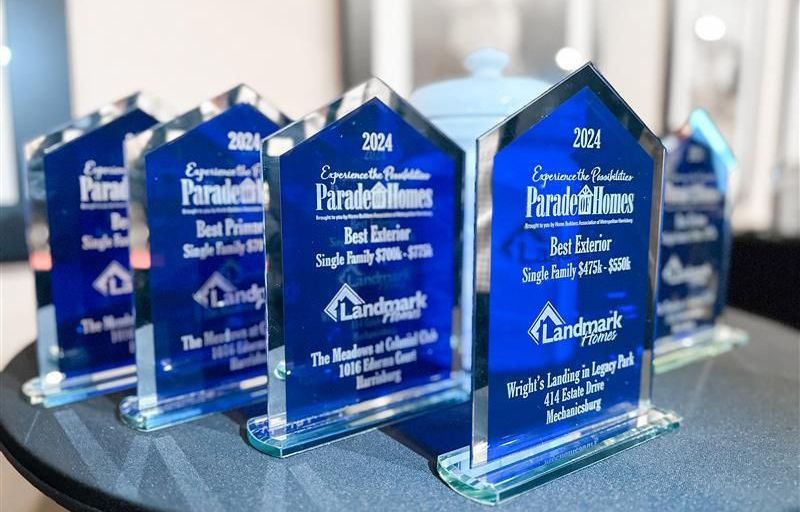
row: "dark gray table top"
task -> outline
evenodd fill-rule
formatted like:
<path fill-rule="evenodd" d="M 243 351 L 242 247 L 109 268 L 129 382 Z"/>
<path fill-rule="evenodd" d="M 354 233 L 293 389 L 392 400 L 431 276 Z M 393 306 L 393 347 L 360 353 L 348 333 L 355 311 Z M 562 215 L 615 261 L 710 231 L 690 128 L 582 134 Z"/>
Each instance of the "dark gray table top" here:
<path fill-rule="evenodd" d="M 21 398 L 20 384 L 35 373 L 32 345 L 18 355 L 0 375 L 0 439 L 5 456 L 34 484 L 69 508 L 205 510 L 463 510 L 487 510 L 455 494 L 435 475 L 435 455 L 468 443 L 469 408 L 464 406 L 453 407 L 282 460 L 273 459 L 248 446 L 240 425 L 259 409 L 232 411 L 150 434 L 138 433 L 119 423 L 115 408 L 122 395 L 112 395 L 49 410 L 30 406 Z M 800 333 L 764 319 L 735 311 L 727 313 L 728 323 L 749 330 L 752 342 L 727 354 L 655 377 L 654 403 L 684 415 L 681 429 L 531 491 L 500 506 L 505 510 L 778 510 L 800 508 Z"/>

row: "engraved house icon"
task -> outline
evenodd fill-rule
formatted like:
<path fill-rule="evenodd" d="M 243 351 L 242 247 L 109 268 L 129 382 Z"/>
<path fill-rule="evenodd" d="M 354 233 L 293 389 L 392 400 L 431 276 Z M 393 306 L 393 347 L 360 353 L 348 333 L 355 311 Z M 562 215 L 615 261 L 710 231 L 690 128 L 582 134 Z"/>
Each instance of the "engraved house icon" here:
<path fill-rule="evenodd" d="M 688 148 L 686 155 L 686 159 L 689 163 L 693 163 L 695 164 L 704 162 L 706 159 L 706 150 L 704 146 L 695 143 L 691 143 Z"/>
<path fill-rule="evenodd" d="M 705 286 L 710 282 L 713 276 L 713 268 L 707 261 L 701 265 L 685 265 L 681 260 L 677 254 L 672 254 L 662 269 L 661 274 L 662 280 L 667 284 L 673 286 L 684 284 L 691 286 Z"/>
<path fill-rule="evenodd" d="M 92 287 L 103 295 L 113 297 L 133 293 L 133 282 L 130 271 L 115 260 L 108 264 L 108 265 L 92 283 Z"/>
<path fill-rule="evenodd" d="M 381 182 L 377 182 L 371 189 L 372 201 L 372 205 L 374 209 L 383 209 L 387 207 L 387 189 L 385 185 Z"/>
<path fill-rule="evenodd" d="M 548 323 L 556 327 L 565 324 L 564 319 L 551 303 L 547 301 L 527 332 L 537 345 L 541 339 L 543 343 L 548 343 L 547 337 L 548 329 Z"/>
<path fill-rule="evenodd" d="M 523 227 L 519 227 L 508 241 L 503 244 L 502 249 L 505 254 L 513 261 L 523 263 L 537 261 L 537 258 L 541 257 L 545 242 L 541 240 L 541 237 L 531 230 L 527 230 Z"/>
<path fill-rule="evenodd" d="M 683 265 L 677 254 L 673 254 L 668 260 L 662 269 L 661 275 L 663 280 L 668 284 L 673 285 L 680 284 L 682 281 L 681 277 L 685 271 Z"/>
<path fill-rule="evenodd" d="M 591 214 L 592 210 L 592 206 L 593 194 L 591 188 L 586 184 L 581 190 L 578 195 L 578 210 L 580 215 L 587 215 Z"/>
<path fill-rule="evenodd" d="M 261 202 L 260 193 L 260 186 L 252 178 L 246 178 L 240 183 L 241 197 L 241 202 L 244 204 L 255 204 Z"/>
<path fill-rule="evenodd" d="M 354 305 L 361 305 L 366 302 L 346 283 L 344 283 L 324 309 L 324 311 L 329 317 L 335 321 L 339 320 L 338 308 L 346 299 Z"/>
<path fill-rule="evenodd" d="M 193 298 L 197 303 L 206 308 L 217 308 L 225 306 L 224 298 L 226 293 L 232 293 L 238 289 L 221 274 L 215 270 L 211 275 L 199 289 L 193 294 Z"/>

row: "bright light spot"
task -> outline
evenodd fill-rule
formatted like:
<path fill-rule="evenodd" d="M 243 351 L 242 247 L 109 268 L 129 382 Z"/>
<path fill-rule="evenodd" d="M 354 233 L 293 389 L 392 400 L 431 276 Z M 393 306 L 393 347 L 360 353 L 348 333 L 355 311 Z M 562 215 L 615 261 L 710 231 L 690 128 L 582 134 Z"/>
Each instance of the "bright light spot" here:
<path fill-rule="evenodd" d="M 696 36 L 700 39 L 706 41 L 717 41 L 721 39 L 725 36 L 727 28 L 725 22 L 719 17 L 715 15 L 702 15 L 695 22 L 694 28 Z"/>
<path fill-rule="evenodd" d="M 582 65 L 585 61 L 585 60 L 577 49 L 570 47 L 563 47 L 556 52 L 555 61 L 558 67 L 566 71 L 573 71 Z"/>
<path fill-rule="evenodd" d="M 64 378 L 64 374 L 56 371 L 46 373 L 45 378 L 45 382 L 48 384 L 57 384 L 61 382 Z"/>
<path fill-rule="evenodd" d="M 4 66 L 8 65 L 11 59 L 12 55 L 11 49 L 7 45 L 2 45 L 0 48 L 0 66 Z"/>

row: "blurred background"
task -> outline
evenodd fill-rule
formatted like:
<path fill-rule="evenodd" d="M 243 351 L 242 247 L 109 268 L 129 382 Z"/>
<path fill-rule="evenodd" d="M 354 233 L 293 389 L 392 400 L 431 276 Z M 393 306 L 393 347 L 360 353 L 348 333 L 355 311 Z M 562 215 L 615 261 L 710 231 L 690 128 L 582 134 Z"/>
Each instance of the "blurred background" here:
<path fill-rule="evenodd" d="M 463 60 L 472 51 L 489 45 L 511 56 L 506 72 L 554 82 L 591 59 L 654 132 L 661 135 L 682 125 L 692 108 L 705 107 L 719 126 L 739 160 L 739 170 L 733 179 L 735 235 L 729 303 L 798 327 L 800 304 L 800 169 L 798 119 L 798 0 L 387 0 L 289 1 L 235 0 L 2 0 L 0 7 L 0 275 L 0 368 L 35 336 L 35 304 L 32 274 L 27 270 L 23 214 L 23 143 L 69 120 L 137 90 L 146 91 L 180 112 L 243 81 L 253 87 L 293 118 L 315 109 L 371 75 L 379 76 L 405 97 L 424 84 L 464 75 Z M 57 510 L 55 505 L 20 478 L 3 457 L 0 467 L 0 511 Z"/>

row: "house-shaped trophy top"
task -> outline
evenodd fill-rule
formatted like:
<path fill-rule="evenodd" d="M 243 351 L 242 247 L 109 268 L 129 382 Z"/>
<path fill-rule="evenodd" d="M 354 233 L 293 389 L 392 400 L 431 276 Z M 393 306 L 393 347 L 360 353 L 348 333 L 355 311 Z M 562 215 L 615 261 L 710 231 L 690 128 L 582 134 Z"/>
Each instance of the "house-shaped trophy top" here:
<path fill-rule="evenodd" d="M 49 239 L 50 233 L 46 230 L 37 229 L 36 226 L 47 222 L 47 213 L 44 163 L 46 155 L 50 155 L 85 136 L 98 133 L 98 130 L 128 115 L 136 113 L 140 116 L 152 118 L 153 122 L 166 118 L 170 113 L 160 103 L 142 92 L 137 92 L 108 104 L 87 115 L 68 122 L 48 133 L 37 137 L 27 143 L 24 148 L 26 163 L 26 185 L 28 234 L 27 238 L 32 265 L 36 268 L 48 269 L 50 265 L 50 250 Z M 108 148 L 103 145 L 102 150 L 108 153 Z M 121 142 L 118 150 L 123 151 Z"/>
<path fill-rule="evenodd" d="M 148 152 L 163 145 L 174 141 L 202 123 L 210 120 L 236 105 L 250 105 L 278 126 L 285 126 L 289 118 L 250 87 L 244 84 L 239 84 L 233 88 L 203 102 L 198 106 L 168 121 L 159 124 L 141 133 L 131 141 L 126 144 L 126 162 L 134 163 L 133 159 L 140 158 Z"/>
<path fill-rule="evenodd" d="M 659 138 L 652 132 L 601 74 L 592 63 L 587 63 L 515 113 L 490 129 L 478 138 L 477 186 L 476 259 L 476 286 L 479 292 L 488 290 L 491 240 L 492 185 L 496 155 L 513 144 L 525 144 L 524 135 L 557 110 L 571 102 L 585 102 L 587 111 L 595 114 L 605 109 L 615 118 L 619 125 L 652 161 L 653 191 L 653 205 L 660 205 L 665 150 Z M 572 134 L 573 126 L 562 126 L 563 131 Z M 658 219 L 654 216 L 653 232 L 658 231 Z M 584 200 L 581 205 L 588 204 Z"/>
<path fill-rule="evenodd" d="M 462 158 L 460 149 L 446 136 L 404 99 L 378 78 L 372 78 L 354 87 L 332 102 L 306 115 L 271 135 L 263 145 L 262 159 L 265 169 L 278 158 L 288 152 L 296 146 L 313 138 L 321 131 L 329 126 L 343 121 L 362 107 L 377 101 L 390 109 L 417 131 L 434 143 L 437 147 L 454 158 Z"/>
<path fill-rule="evenodd" d="M 144 93 L 136 92 L 111 103 L 104 105 L 97 110 L 79 118 L 67 122 L 46 134 L 38 136 L 25 144 L 24 149 L 25 159 L 29 162 L 29 166 L 36 166 L 46 152 L 53 150 L 130 112 L 138 109 L 157 119 L 163 119 L 169 116 L 169 112 L 165 109 L 161 103 Z"/>
<path fill-rule="evenodd" d="M 282 189 L 288 189 L 286 181 L 294 181 L 297 173 L 310 172 L 319 173 L 308 166 L 298 169 L 285 170 L 287 160 L 301 152 L 301 148 L 314 146 L 313 152 L 316 156 L 329 153 L 346 160 L 352 151 L 351 163 L 362 160 L 376 166 L 386 155 L 392 154 L 390 165 L 416 158 L 421 154 L 434 152 L 451 161 L 454 171 L 452 185 L 455 191 L 454 204 L 461 205 L 464 153 L 458 145 L 446 136 L 404 99 L 378 78 L 372 78 L 349 90 L 332 102 L 313 111 L 271 135 L 263 142 L 261 159 L 266 190 L 265 216 L 271 290 L 280 290 L 283 282 L 282 238 L 275 235 L 284 218 L 293 214 L 288 209 L 297 206 L 290 201 L 282 207 L 281 202 Z M 395 131 L 393 150 L 371 152 L 361 145 L 369 142 L 365 137 L 372 135 L 385 136 L 388 143 L 392 144 L 388 138 Z M 267 302 L 273 319 L 270 323 L 271 340 L 281 339 L 280 328 L 282 317 L 278 300 Z M 369 186 L 375 201 L 371 204 L 378 209 L 384 207 L 386 182 L 384 176 Z M 351 132 L 354 137 L 348 138 L 342 134 Z M 392 130 L 383 123 L 395 126 L 396 130 Z M 455 226 L 460 226 L 460 219 L 456 219 Z M 461 215 L 460 205 L 455 215 Z M 286 178 L 287 174 L 293 176 L 292 180 Z M 341 186 L 339 182 L 331 187 Z M 460 241 L 460 231 L 456 236 Z"/>
<path fill-rule="evenodd" d="M 130 205 L 131 231 L 131 244 L 132 256 L 142 255 L 142 251 L 149 251 L 149 240 L 147 228 L 147 216 L 146 179 L 145 158 L 149 153 L 163 150 L 181 142 L 184 137 L 203 124 L 219 117 L 237 106 L 248 105 L 278 127 L 282 127 L 289 121 L 288 117 L 251 88 L 244 84 L 240 84 L 235 87 L 203 102 L 198 106 L 168 121 L 159 124 L 127 140 L 125 144 L 125 161 L 130 174 L 131 201 Z M 135 267 L 138 260 L 134 257 L 132 261 Z M 257 151 L 259 146 L 254 145 L 253 149 Z"/>
<path fill-rule="evenodd" d="M 24 147 L 27 172 L 27 192 L 30 198 L 35 201 L 44 201 L 44 190 L 43 159 L 45 154 L 52 152 L 62 147 L 66 144 L 115 120 L 138 109 L 158 120 L 166 118 L 169 113 L 160 102 L 141 92 L 137 92 L 105 105 L 91 113 L 77 119 L 71 120 L 48 133 L 37 137 L 27 142 Z"/>
<path fill-rule="evenodd" d="M 574 96 L 586 90 L 597 97 L 601 103 L 605 105 L 642 148 L 656 163 L 655 167 L 660 167 L 659 159 L 663 158 L 664 149 L 659 138 L 652 132 L 601 74 L 593 64 L 589 62 L 539 96 L 514 114 L 480 136 L 478 142 L 481 156 L 492 156 L 513 142 L 520 135 L 541 121 Z M 482 158 L 482 162 L 489 162 L 491 158 Z"/>
<path fill-rule="evenodd" d="M 667 136 L 664 140 L 668 155 L 666 165 L 668 183 L 674 179 L 680 180 L 680 176 L 690 174 L 694 175 L 699 172 L 713 173 L 719 190 L 723 192 L 727 189 L 728 176 L 737 168 L 737 161 L 730 147 L 724 137 L 707 112 L 702 109 L 694 109 L 685 124 L 674 133 Z"/>

